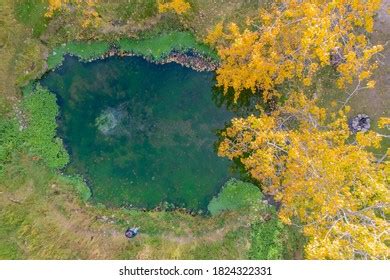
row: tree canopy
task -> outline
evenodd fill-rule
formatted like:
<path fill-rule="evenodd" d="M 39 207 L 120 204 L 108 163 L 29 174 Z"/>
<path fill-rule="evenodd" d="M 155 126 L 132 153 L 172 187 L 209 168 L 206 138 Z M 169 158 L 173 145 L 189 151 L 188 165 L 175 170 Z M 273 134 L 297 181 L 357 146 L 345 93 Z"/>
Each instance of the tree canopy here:
<path fill-rule="evenodd" d="M 371 45 L 366 35 L 373 31 L 373 17 L 380 6 L 381 0 L 336 0 L 330 1 L 318 0 L 312 1 L 278 0 L 273 3 L 269 9 L 261 9 L 257 17 L 247 19 L 247 24 L 242 29 L 235 23 L 230 23 L 225 26 L 221 21 L 206 38 L 207 42 L 215 45 L 222 60 L 221 66 L 217 71 L 217 83 L 226 90 L 231 86 L 235 91 L 236 99 L 243 89 L 250 89 L 254 92 L 258 89 L 262 90 L 266 99 L 279 94 L 277 87 L 288 81 L 298 81 L 304 86 L 311 85 L 314 75 L 323 67 L 332 65 L 338 72 L 337 86 L 343 88 L 357 79 L 368 87 L 372 87 L 376 84 L 371 78 L 373 70 L 377 67 L 376 63 L 371 63 L 373 56 L 383 49 L 383 45 Z"/>
<path fill-rule="evenodd" d="M 303 226 L 304 232 L 309 239 L 306 249 L 307 257 L 317 259 L 386 258 L 390 251 L 386 244 L 389 240 L 389 225 L 386 219 L 390 202 L 389 180 L 390 176 L 389 161 L 377 162 L 373 153 L 367 151 L 367 147 L 379 147 L 382 136 L 374 132 L 358 133 L 352 142 L 345 113 L 348 107 L 337 115 L 328 116 L 325 109 L 317 107 L 313 101 L 309 100 L 302 94 L 294 94 L 284 106 L 268 115 L 263 113 L 258 117 L 252 115 L 247 118 L 233 119 L 232 124 L 222 134 L 223 139 L 219 147 L 219 155 L 239 160 L 256 180 L 260 182 L 264 191 L 274 196 L 282 205 L 278 215 L 285 224 L 292 224 L 296 217 Z"/>

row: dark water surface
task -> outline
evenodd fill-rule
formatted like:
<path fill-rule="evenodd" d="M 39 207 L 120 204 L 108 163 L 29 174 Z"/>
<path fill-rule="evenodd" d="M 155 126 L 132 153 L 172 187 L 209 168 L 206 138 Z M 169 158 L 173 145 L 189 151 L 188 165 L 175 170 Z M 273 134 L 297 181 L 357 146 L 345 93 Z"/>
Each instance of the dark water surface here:
<path fill-rule="evenodd" d="M 116 57 L 90 63 L 83 63 L 74 58 L 67 57 L 62 67 L 48 74 L 41 80 L 41 84 L 57 94 L 60 107 L 59 129 L 58 134 L 62 137 L 71 156 L 71 162 L 65 172 L 72 174 L 79 174 L 88 180 L 93 193 L 93 200 L 111 206 L 132 206 L 151 208 L 164 201 L 194 209 L 205 209 L 209 201 L 231 175 L 228 171 L 228 160 L 217 157 L 214 147 L 217 130 L 223 128 L 225 123 L 233 116 L 223 108 L 217 108 L 212 99 L 213 73 L 206 72 L 200 73 L 173 63 L 162 65 L 150 63 L 141 58 L 135 57 L 120 58 Z"/>

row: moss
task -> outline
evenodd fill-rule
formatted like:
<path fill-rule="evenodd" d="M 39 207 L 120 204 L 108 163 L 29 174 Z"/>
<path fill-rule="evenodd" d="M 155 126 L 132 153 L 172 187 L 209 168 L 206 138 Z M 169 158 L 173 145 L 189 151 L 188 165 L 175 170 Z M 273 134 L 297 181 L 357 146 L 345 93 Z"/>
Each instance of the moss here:
<path fill-rule="evenodd" d="M 34 92 L 24 98 L 22 106 L 27 116 L 27 127 L 23 132 L 23 138 L 25 143 L 33 154 L 45 161 L 48 166 L 52 168 L 60 168 L 65 166 L 69 160 L 69 156 L 63 146 L 61 138 L 56 137 L 56 130 L 57 126 L 56 122 L 56 118 L 58 114 L 58 108 L 55 95 L 38 85 Z"/>
<path fill-rule="evenodd" d="M 138 55 L 150 57 L 156 60 L 163 58 L 173 51 L 183 51 L 194 50 L 199 53 L 217 60 L 218 58 L 217 54 L 211 49 L 207 46 L 203 44 L 198 42 L 195 37 L 191 33 L 187 32 L 172 32 L 150 38 L 139 40 L 124 39 L 120 40 L 117 44 L 120 49 L 126 52 L 130 52 L 134 53 Z"/>
<path fill-rule="evenodd" d="M 219 214 L 223 211 L 230 210 L 247 210 L 257 205 L 260 205 L 262 200 L 263 196 L 258 187 L 250 183 L 246 183 L 235 179 L 230 179 L 225 185 L 222 189 L 218 196 L 213 198 L 208 205 L 208 209 L 211 215 L 215 215 Z"/>
<path fill-rule="evenodd" d="M 55 48 L 49 56 L 47 60 L 48 70 L 53 69 L 62 63 L 63 59 L 66 54 L 74 55 L 85 61 L 99 57 L 105 54 L 109 49 L 110 45 L 108 42 L 96 41 L 89 42 L 74 42 L 62 44 L 61 46 Z"/>
<path fill-rule="evenodd" d="M 218 58 L 217 54 L 205 44 L 199 43 L 191 33 L 187 32 L 171 32 L 145 39 L 138 40 L 134 39 L 122 39 L 113 44 L 105 41 L 73 42 L 63 44 L 53 49 L 47 60 L 48 69 L 50 70 L 55 68 L 63 62 L 64 56 L 68 54 L 79 57 L 81 60 L 86 61 L 102 57 L 110 49 L 110 45 L 114 45 L 122 51 L 136 54 L 136 55 L 148 57 L 155 60 L 158 60 L 163 58 L 173 51 L 193 51 L 211 58 L 217 60 Z"/>

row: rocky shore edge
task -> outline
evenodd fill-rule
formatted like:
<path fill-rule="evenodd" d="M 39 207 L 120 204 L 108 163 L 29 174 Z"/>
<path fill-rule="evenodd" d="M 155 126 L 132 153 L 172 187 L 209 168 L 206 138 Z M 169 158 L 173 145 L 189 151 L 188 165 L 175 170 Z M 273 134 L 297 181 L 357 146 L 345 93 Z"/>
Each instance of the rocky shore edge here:
<path fill-rule="evenodd" d="M 170 54 L 160 62 L 156 62 L 162 64 L 174 62 L 179 64 L 185 67 L 190 68 L 196 71 L 201 72 L 208 72 L 215 71 L 218 67 L 219 66 L 217 61 L 213 60 L 195 52 L 187 52 L 183 53 L 179 52 L 173 52 Z"/>
<path fill-rule="evenodd" d="M 167 55 L 156 59 L 150 56 L 141 55 L 134 52 L 128 51 L 124 51 L 113 46 L 111 49 L 102 55 L 98 56 L 88 59 L 80 59 L 81 61 L 86 62 L 91 62 L 104 59 L 115 56 L 124 57 L 137 56 L 142 57 L 146 60 L 152 63 L 159 64 L 165 64 L 173 62 L 185 67 L 190 68 L 195 71 L 200 72 L 209 72 L 214 71 L 219 67 L 219 62 L 216 60 L 206 56 L 194 50 L 185 50 L 181 51 L 173 50 Z M 69 53 L 65 55 L 78 57 L 78 55 L 76 54 Z M 51 69 L 53 71 L 62 65 L 62 63 Z"/>

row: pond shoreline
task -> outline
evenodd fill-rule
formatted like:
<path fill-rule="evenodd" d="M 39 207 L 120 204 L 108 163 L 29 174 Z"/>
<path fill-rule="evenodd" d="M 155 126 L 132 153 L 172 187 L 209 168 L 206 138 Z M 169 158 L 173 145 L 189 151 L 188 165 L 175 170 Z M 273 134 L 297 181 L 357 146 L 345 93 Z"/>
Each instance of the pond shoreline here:
<path fill-rule="evenodd" d="M 180 33 L 165 34 L 151 38 L 142 40 L 123 39 L 116 42 L 98 41 L 76 41 L 62 44 L 52 49 L 52 52 L 45 58 L 48 66 L 46 72 L 47 73 L 54 71 L 63 66 L 66 56 L 77 58 L 80 62 L 85 63 L 103 60 L 112 57 L 139 57 L 153 64 L 162 65 L 171 63 L 175 63 L 198 72 L 213 72 L 219 67 L 219 61 L 214 51 L 207 46 L 197 41 L 185 31 Z M 194 216 L 199 215 L 204 216 L 208 210 L 202 209 L 196 209 L 182 205 L 176 205 L 163 200 L 159 204 L 151 208 L 140 207 L 130 204 L 121 206 L 127 209 L 137 209 L 141 211 L 176 211 Z M 92 190 L 89 180 L 82 176 L 84 183 L 91 192 Z M 156 47 L 156 41 L 160 42 L 161 40 L 165 40 L 165 47 Z"/>
<path fill-rule="evenodd" d="M 81 41 L 69 42 L 54 48 L 47 58 L 47 71 L 54 70 L 61 66 L 66 55 L 78 57 L 81 62 L 90 62 L 116 56 L 122 57 L 135 56 L 141 57 L 150 62 L 157 64 L 176 63 L 184 67 L 190 68 L 198 72 L 208 72 L 215 71 L 219 66 L 219 58 L 215 51 L 208 46 L 196 40 L 194 36 L 187 32 L 177 32 L 175 33 L 162 34 L 158 36 L 150 38 L 137 40 L 129 39 L 122 39 L 116 42 L 98 41 L 85 42 Z"/>
<path fill-rule="evenodd" d="M 227 163 L 215 156 L 211 141 L 215 141 L 214 127 L 220 127 L 232 117 L 229 112 L 222 109 L 216 110 L 211 95 L 214 75 L 212 72 L 198 73 L 193 70 L 189 71 L 178 64 L 167 65 L 174 59 L 183 57 L 175 54 L 162 61 L 146 59 L 132 53 L 126 53 L 113 49 L 103 55 L 87 60 L 96 62 L 88 63 L 74 55 L 66 55 L 60 71 L 61 75 L 51 72 L 39 81 L 41 85 L 57 95 L 60 100 L 71 100 L 67 103 L 61 102 L 61 111 L 58 135 L 62 140 L 68 151 L 80 147 L 84 156 L 75 160 L 69 167 L 69 175 L 74 174 L 90 179 L 86 184 L 92 192 L 93 201 L 114 207 L 154 209 L 156 211 L 179 211 L 194 215 L 200 215 L 207 211 L 208 200 L 215 195 L 229 177 Z M 78 127 L 77 131 L 83 131 L 83 141 L 102 144 L 101 148 L 90 148 L 82 145 L 79 133 L 65 134 L 66 127 Z M 147 173 L 143 173 L 143 165 L 131 157 L 131 151 L 135 151 L 134 144 L 139 150 L 139 157 L 151 163 Z M 158 161 L 171 163 L 176 162 L 184 177 L 173 174 L 167 176 L 170 172 L 169 165 L 159 166 Z M 181 160 L 187 157 L 201 160 L 208 159 L 202 166 L 190 167 Z M 125 147 L 118 158 L 111 155 L 113 146 Z M 191 179 L 195 172 L 210 175 L 208 179 L 197 178 Z M 192 61 L 185 60 L 181 63 L 197 63 L 196 68 L 207 67 L 198 60 Z M 155 116 L 147 111 L 152 106 L 160 106 L 155 110 L 160 113 Z M 83 93 L 84 88 L 93 93 L 94 99 L 89 99 Z M 157 159 L 155 155 L 160 146 L 170 152 L 160 153 Z M 216 120 L 210 121 L 206 116 L 211 114 L 197 112 L 212 112 Z M 195 116 L 194 121 L 182 120 L 187 115 Z M 185 58 L 200 58 L 191 52 Z M 140 146 L 144 138 L 152 144 Z M 158 189 L 158 195 L 151 193 L 152 187 Z M 191 147 L 197 147 L 188 152 L 188 143 L 192 143 Z M 109 122 L 108 128 L 104 127 L 104 119 Z M 87 167 L 92 161 L 97 168 Z M 120 186 L 114 191 L 107 186 Z M 201 128 L 202 138 L 196 136 Z M 69 152 L 72 158 L 78 152 Z M 177 140 L 175 135 L 185 135 Z M 87 122 L 93 125 L 78 125 Z M 119 140 L 126 136 L 126 142 Z M 199 199 L 192 199 L 200 193 Z M 108 114 L 110 118 L 100 118 Z M 97 129 L 100 133 L 90 132 Z M 187 187 L 192 191 L 184 191 Z M 121 59 L 118 55 L 126 56 Z"/>
<path fill-rule="evenodd" d="M 211 72 L 215 71 L 219 67 L 219 63 L 211 58 L 199 53 L 194 50 L 186 51 L 173 51 L 166 56 L 158 59 L 155 59 L 149 56 L 141 55 L 137 53 L 124 51 L 116 48 L 111 48 L 110 50 L 102 55 L 85 60 L 81 58 L 76 54 L 67 53 L 66 55 L 74 57 L 78 57 L 80 61 L 87 63 L 106 59 L 112 57 L 141 57 L 147 61 L 153 63 L 162 65 L 170 63 L 176 63 L 184 67 L 189 68 L 195 71 L 200 72 Z M 62 62 L 54 68 L 48 70 L 50 71 L 54 71 L 62 66 Z"/>
<path fill-rule="evenodd" d="M 149 62 L 162 65 L 169 63 L 176 63 L 184 67 L 186 67 L 198 72 L 210 72 L 214 71 L 218 68 L 219 64 L 214 60 L 199 53 L 194 50 L 186 51 L 177 51 L 173 50 L 170 54 L 160 59 L 154 59 L 147 56 L 141 56 L 143 58 Z M 137 56 L 141 55 L 131 52 L 127 52 L 113 48 L 112 49 L 100 57 L 95 59 L 88 60 L 88 62 L 101 59 L 105 59 L 111 57 L 117 56 L 122 57 Z"/>

